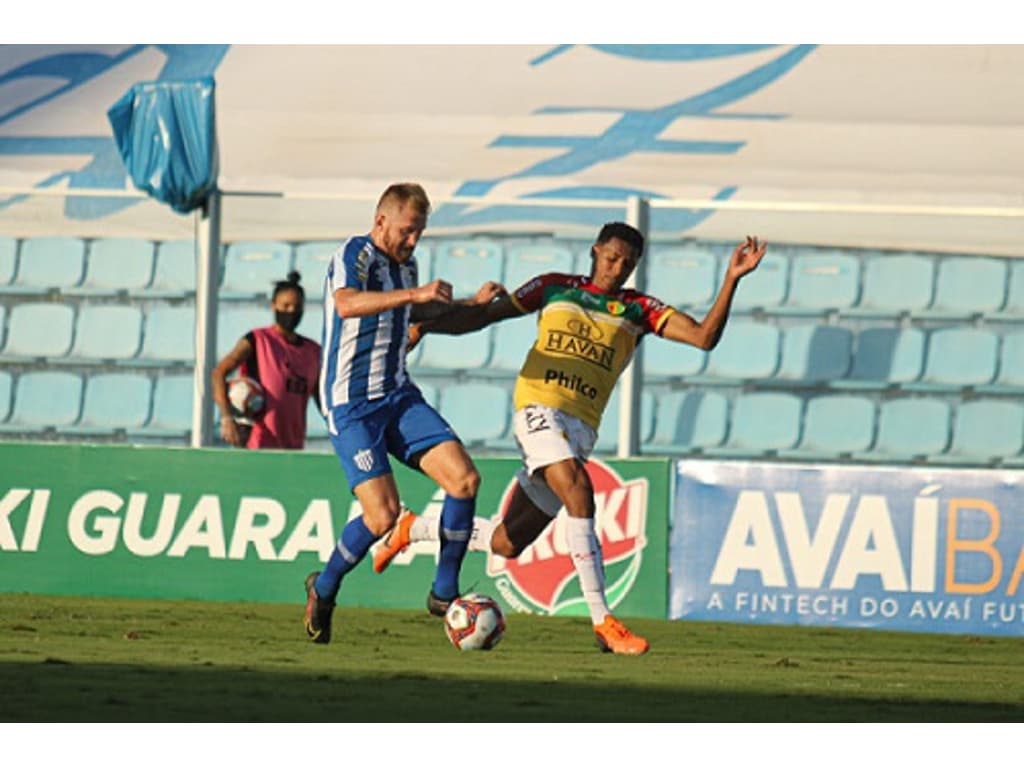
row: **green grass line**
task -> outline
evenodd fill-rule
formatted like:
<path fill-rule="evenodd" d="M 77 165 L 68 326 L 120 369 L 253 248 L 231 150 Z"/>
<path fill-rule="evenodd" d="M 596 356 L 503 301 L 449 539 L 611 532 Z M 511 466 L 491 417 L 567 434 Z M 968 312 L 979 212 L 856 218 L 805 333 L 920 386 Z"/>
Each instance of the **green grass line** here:
<path fill-rule="evenodd" d="M 629 625 L 649 638 L 653 649 L 641 658 L 618 657 L 598 652 L 587 619 L 509 615 L 506 636 L 493 652 L 458 652 L 447 642 L 439 620 L 422 612 L 337 608 L 334 643 L 324 647 L 308 642 L 301 624 L 302 607 L 257 604 L 0 595 L 0 722 L 609 722 L 1018 722 L 1024 720 L 1023 639 L 633 619 Z"/>

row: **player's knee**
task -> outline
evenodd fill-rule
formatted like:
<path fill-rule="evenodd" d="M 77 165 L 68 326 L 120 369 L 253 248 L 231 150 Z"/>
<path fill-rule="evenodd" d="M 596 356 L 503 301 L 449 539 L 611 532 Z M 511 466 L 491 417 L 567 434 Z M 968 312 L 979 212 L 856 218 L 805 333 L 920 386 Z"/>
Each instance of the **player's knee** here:
<path fill-rule="evenodd" d="M 491 537 L 490 546 L 491 552 L 497 555 L 507 558 L 513 558 L 518 557 L 523 548 L 518 546 L 511 541 L 504 526 L 498 526 L 493 532 Z"/>
<path fill-rule="evenodd" d="M 399 515 L 400 506 L 397 501 L 389 502 L 370 508 L 364 505 L 363 512 L 363 521 L 369 531 L 378 537 L 383 535 L 393 527 Z"/>
<path fill-rule="evenodd" d="M 445 489 L 448 494 L 460 498 L 475 498 L 478 492 L 480 484 L 480 476 L 478 471 L 474 467 L 469 467 L 450 481 L 449 487 Z"/>

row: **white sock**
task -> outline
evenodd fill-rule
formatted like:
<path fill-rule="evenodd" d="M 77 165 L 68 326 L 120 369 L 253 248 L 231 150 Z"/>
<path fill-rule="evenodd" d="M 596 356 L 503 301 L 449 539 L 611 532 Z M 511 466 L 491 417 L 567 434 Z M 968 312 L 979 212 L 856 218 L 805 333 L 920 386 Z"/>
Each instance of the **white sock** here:
<path fill-rule="evenodd" d="M 439 517 L 417 516 L 410 527 L 410 543 L 422 541 L 439 541 Z M 472 551 L 490 552 L 490 541 L 494 526 L 490 519 L 474 517 L 472 533 L 469 542 L 468 549 Z"/>
<path fill-rule="evenodd" d="M 578 518 L 569 516 L 566 522 L 566 529 L 569 549 L 580 583 L 581 589 L 594 625 L 600 624 L 610 612 L 605 597 L 603 563 L 600 545 L 596 535 L 593 518 Z"/>

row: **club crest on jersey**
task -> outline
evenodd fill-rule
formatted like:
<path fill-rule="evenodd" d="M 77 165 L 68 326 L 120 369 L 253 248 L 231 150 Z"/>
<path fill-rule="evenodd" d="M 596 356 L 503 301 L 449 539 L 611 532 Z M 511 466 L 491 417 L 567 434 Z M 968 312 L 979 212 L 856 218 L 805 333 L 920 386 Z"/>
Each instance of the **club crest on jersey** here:
<path fill-rule="evenodd" d="M 530 611 L 554 615 L 584 615 L 587 611 L 583 597 L 579 593 L 575 570 L 568 548 L 565 527 L 566 513 L 562 510 L 551 525 L 515 559 L 506 559 L 489 553 L 487 563 L 487 575 L 495 579 L 495 587 L 510 604 Z M 639 573 L 646 544 L 648 485 L 646 477 L 624 481 L 611 467 L 592 457 L 585 465 L 595 491 L 596 527 L 601 546 L 608 584 L 606 590 L 609 605 L 613 608 L 627 596 Z M 514 477 L 503 492 L 496 523 L 507 511 L 518 482 Z"/>
<path fill-rule="evenodd" d="M 606 305 L 608 313 L 614 316 L 621 316 L 626 310 L 626 306 L 624 303 L 614 300 L 609 300 Z"/>
<path fill-rule="evenodd" d="M 374 458 L 371 449 L 363 449 L 356 452 L 352 458 L 354 463 L 361 471 L 366 472 L 370 471 L 374 464 Z"/>

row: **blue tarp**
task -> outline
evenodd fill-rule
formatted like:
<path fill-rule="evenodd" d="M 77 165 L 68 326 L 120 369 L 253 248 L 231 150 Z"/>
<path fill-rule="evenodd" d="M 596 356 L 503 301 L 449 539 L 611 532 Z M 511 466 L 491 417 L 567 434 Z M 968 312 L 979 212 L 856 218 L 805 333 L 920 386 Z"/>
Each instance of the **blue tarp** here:
<path fill-rule="evenodd" d="M 118 149 L 135 186 L 181 213 L 187 213 L 203 205 L 208 194 L 215 188 L 219 171 L 219 157 L 215 124 L 214 81 L 210 76 L 186 81 L 138 82 L 107 111 Z"/>

